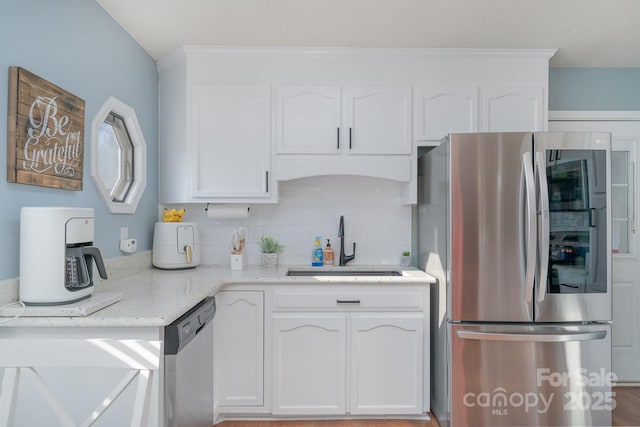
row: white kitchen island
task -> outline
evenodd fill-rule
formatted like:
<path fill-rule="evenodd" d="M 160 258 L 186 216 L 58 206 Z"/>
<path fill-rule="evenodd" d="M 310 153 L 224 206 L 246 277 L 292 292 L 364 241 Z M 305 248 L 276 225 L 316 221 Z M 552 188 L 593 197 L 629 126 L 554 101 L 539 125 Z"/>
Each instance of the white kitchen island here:
<path fill-rule="evenodd" d="M 402 276 L 304 277 L 286 276 L 289 266 L 266 269 L 256 267 L 238 271 L 223 267 L 201 267 L 195 269 L 170 271 L 151 269 L 99 285 L 98 291 L 122 293 L 122 300 L 85 317 L 22 317 L 0 325 L 0 362 L 5 369 L 0 397 L 0 422 L 14 417 L 14 425 L 81 425 L 86 420 L 88 425 L 163 425 L 163 350 L 164 328 L 206 297 L 217 295 L 219 312 L 214 321 L 214 407 L 217 421 L 233 417 L 281 417 L 298 418 L 323 415 L 344 417 L 401 414 L 424 416 L 429 409 L 429 386 L 428 289 L 434 278 L 414 268 L 402 269 Z M 337 409 L 326 413 L 315 409 L 313 393 L 296 402 L 286 402 L 292 396 L 303 396 L 304 385 L 289 382 L 296 369 L 304 370 L 307 360 L 290 351 L 308 343 L 319 343 L 324 339 L 335 343 L 342 352 L 337 357 L 326 347 L 324 351 L 338 361 L 338 370 L 328 363 L 320 368 L 332 374 Z M 380 405 L 383 396 L 369 393 L 375 385 L 375 376 L 363 377 L 358 373 L 380 368 L 385 359 L 376 344 L 388 339 L 389 352 L 397 362 L 389 366 L 389 375 L 380 375 L 388 388 L 398 377 L 393 371 L 413 379 L 410 394 L 403 390 L 404 401 Z M 335 334 L 321 323 L 333 318 L 337 328 Z M 395 351 L 399 342 L 412 348 L 412 354 Z M 318 346 L 305 349 L 323 360 L 325 355 L 312 349 Z M 348 269 L 372 270 L 371 266 L 355 266 Z M 372 355 L 368 359 L 354 356 L 359 353 Z M 229 376 L 234 372 L 244 372 L 243 377 Z M 403 389 L 407 382 L 395 385 Z M 341 298 L 348 302 L 336 303 Z"/>

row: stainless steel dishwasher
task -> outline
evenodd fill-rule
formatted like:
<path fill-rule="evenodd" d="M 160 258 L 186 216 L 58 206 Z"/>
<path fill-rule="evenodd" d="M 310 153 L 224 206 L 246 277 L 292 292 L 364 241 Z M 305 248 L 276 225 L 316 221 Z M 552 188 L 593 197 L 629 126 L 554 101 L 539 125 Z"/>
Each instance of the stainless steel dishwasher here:
<path fill-rule="evenodd" d="M 211 427 L 213 423 L 213 326 L 212 321 L 215 315 L 216 309 L 214 297 L 207 297 L 174 322 L 165 327 L 164 341 L 165 380 L 164 384 L 165 410 L 165 427 Z"/>

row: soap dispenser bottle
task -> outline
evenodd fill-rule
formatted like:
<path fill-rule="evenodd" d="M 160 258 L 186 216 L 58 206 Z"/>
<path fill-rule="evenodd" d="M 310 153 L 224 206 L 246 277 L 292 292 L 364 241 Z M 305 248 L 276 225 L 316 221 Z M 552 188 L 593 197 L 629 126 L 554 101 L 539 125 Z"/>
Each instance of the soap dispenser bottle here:
<path fill-rule="evenodd" d="M 330 239 L 327 239 L 327 243 L 325 247 L 323 256 L 324 256 L 323 262 L 325 266 L 333 266 L 334 264 L 334 251 L 330 244 Z"/>
<path fill-rule="evenodd" d="M 312 252 L 312 266 L 315 267 L 319 267 L 323 266 L 323 249 L 321 245 L 321 240 L 320 236 L 316 236 L 314 240 L 314 246 Z"/>

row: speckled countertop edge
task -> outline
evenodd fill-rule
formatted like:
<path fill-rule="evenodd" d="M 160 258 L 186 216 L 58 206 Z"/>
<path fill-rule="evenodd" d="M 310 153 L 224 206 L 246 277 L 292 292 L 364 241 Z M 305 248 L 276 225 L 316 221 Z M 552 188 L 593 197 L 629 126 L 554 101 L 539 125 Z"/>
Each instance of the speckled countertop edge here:
<path fill-rule="evenodd" d="M 108 280 L 97 284 L 95 289 L 105 292 L 121 292 L 123 296 L 122 300 L 85 317 L 21 317 L 5 323 L 0 323 L 1 327 L 160 327 L 168 325 L 204 298 L 215 295 L 219 290 L 237 285 L 285 285 L 289 284 L 342 285 L 428 285 L 436 282 L 433 277 L 413 267 L 386 266 L 312 267 L 307 266 L 286 265 L 273 268 L 266 268 L 249 266 L 243 270 L 232 270 L 227 266 L 200 266 L 194 269 L 180 270 L 161 270 L 152 268 L 114 280 Z M 363 271 L 396 270 L 401 272 L 402 276 L 286 276 L 288 269 L 303 270 L 336 270 Z"/>

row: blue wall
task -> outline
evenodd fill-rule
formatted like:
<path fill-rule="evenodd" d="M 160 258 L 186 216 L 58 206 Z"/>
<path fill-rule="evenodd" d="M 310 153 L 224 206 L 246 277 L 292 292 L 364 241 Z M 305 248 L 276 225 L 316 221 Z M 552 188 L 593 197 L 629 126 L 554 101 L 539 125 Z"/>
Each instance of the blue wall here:
<path fill-rule="evenodd" d="M 640 68 L 551 68 L 549 75 L 549 110 L 602 111 L 620 111 L 629 110 L 640 111 Z"/>
<path fill-rule="evenodd" d="M 20 208 L 24 206 L 61 206 L 94 207 L 96 214 L 96 244 L 107 258 L 121 255 L 118 246 L 121 226 L 129 227 L 129 235 L 139 240 L 138 250 L 151 250 L 153 226 L 157 218 L 158 75 L 155 62 L 94 0 L 1 0 L 0 5 L 0 138 L 0 162 L 3 166 L 0 181 L 0 280 L 19 276 L 19 224 Z M 83 99 L 85 103 L 85 132 L 84 183 L 82 191 L 71 191 L 11 183 L 6 182 L 6 134 L 8 66 L 21 66 Z M 135 109 L 147 144 L 147 187 L 135 215 L 115 215 L 110 213 L 91 177 L 91 121 L 108 96 L 113 96 Z"/>

